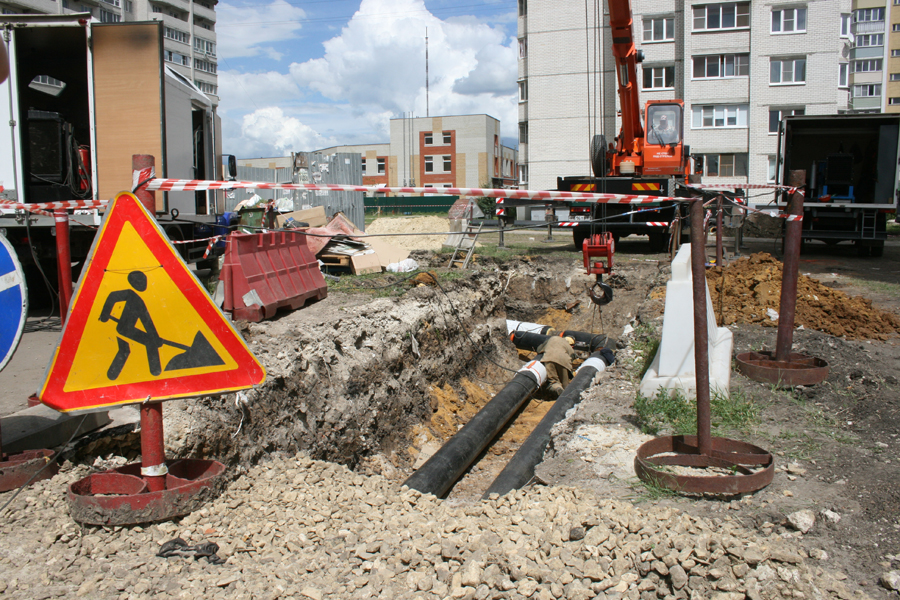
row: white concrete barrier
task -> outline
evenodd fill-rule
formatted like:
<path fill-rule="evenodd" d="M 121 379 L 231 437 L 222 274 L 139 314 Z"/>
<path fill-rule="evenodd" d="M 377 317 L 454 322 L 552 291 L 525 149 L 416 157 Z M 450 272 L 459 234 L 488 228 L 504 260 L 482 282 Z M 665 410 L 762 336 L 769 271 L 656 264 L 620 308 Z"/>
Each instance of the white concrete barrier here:
<path fill-rule="evenodd" d="M 645 398 L 655 396 L 660 388 L 667 389 L 672 393 L 679 389 L 688 397 L 696 397 L 696 385 L 694 347 L 693 298 L 690 244 L 683 244 L 671 265 L 671 278 L 666 287 L 666 300 L 662 334 L 659 349 L 641 383 L 640 392 Z M 733 336 L 731 331 L 724 327 L 717 327 L 711 299 L 707 288 L 705 300 L 707 312 L 709 352 L 709 375 L 711 391 L 727 395 L 730 384 L 731 360 L 733 345 Z"/>

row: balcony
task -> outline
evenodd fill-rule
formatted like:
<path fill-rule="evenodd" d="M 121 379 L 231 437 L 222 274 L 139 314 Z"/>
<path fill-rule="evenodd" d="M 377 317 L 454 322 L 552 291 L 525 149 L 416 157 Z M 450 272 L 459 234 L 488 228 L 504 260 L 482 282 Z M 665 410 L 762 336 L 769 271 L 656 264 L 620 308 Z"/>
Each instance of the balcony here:
<path fill-rule="evenodd" d="M 862 34 L 883 33 L 885 30 L 885 21 L 864 21 L 851 24 L 851 33 L 855 35 Z"/>
<path fill-rule="evenodd" d="M 165 7 L 172 7 L 176 9 L 181 12 L 188 13 L 190 9 L 190 6 L 187 0 L 154 0 L 154 2 Z"/>
<path fill-rule="evenodd" d="M 850 108 L 854 110 L 879 109 L 881 108 L 881 96 L 870 96 L 866 97 L 855 97 L 850 99 Z"/>
<path fill-rule="evenodd" d="M 199 17 L 210 21 L 214 23 L 216 22 L 216 14 L 214 9 L 204 7 L 204 6 L 197 2 L 193 2 L 193 6 L 194 12 L 195 17 Z"/>

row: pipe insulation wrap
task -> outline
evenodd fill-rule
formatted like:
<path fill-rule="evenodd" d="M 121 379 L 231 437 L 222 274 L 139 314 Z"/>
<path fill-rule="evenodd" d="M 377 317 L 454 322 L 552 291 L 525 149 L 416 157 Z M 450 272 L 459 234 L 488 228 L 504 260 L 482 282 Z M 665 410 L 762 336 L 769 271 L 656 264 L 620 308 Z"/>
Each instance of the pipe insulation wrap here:
<path fill-rule="evenodd" d="M 546 370 L 539 360 L 543 355 L 539 354 L 535 360 L 523 367 L 503 389 L 499 392 L 467 423 L 416 471 L 403 483 L 409 488 L 443 497 L 482 452 L 546 379 Z"/>
<path fill-rule="evenodd" d="M 536 360 L 533 360 L 520 369 L 517 373 L 527 373 L 535 377 L 538 387 L 542 386 L 547 381 L 547 371 L 545 366 L 540 362 Z"/>
<path fill-rule="evenodd" d="M 540 463 L 551 438 L 551 432 L 554 425 L 565 418 L 567 412 L 581 401 L 582 392 L 590 386 L 596 372 L 606 369 L 606 365 L 598 351 L 592 354 L 580 367 L 572 380 L 506 466 L 483 495 L 482 499 L 487 499 L 493 492 L 503 496 L 510 491 L 521 488 L 533 478 L 535 466 Z"/>
<path fill-rule="evenodd" d="M 603 359 L 599 357 L 594 357 L 593 355 L 585 360 L 578 368 L 575 373 L 579 373 L 582 369 L 587 368 L 591 368 L 595 369 L 595 372 L 600 373 L 604 372 L 607 366 Z"/>
<path fill-rule="evenodd" d="M 547 334 L 548 331 L 552 329 L 550 326 L 527 322 L 523 322 L 514 320 L 506 320 L 508 335 L 517 332 L 530 333 Z"/>

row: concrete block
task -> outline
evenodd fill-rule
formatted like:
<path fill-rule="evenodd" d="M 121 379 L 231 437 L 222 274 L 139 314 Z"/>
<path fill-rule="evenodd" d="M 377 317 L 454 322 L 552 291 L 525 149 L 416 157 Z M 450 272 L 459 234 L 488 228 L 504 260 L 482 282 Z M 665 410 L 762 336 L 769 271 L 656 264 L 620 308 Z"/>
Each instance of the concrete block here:
<path fill-rule="evenodd" d="M 74 430 L 78 429 L 76 437 L 108 424 L 110 419 L 106 411 L 74 415 L 59 412 L 40 404 L 2 418 L 0 425 L 2 432 L 2 449 L 4 453 L 17 453 L 31 449 L 52 449 L 67 442 L 73 435 Z"/>
<path fill-rule="evenodd" d="M 659 349 L 641 383 L 640 392 L 645 397 L 654 397 L 660 388 L 669 389 L 671 394 L 678 388 L 688 397 L 696 397 L 696 388 L 693 321 L 693 297 L 690 255 L 690 244 L 683 244 L 673 261 L 671 278 L 666 287 L 666 302 L 661 340 Z M 725 327 L 717 327 L 711 299 L 707 288 L 705 299 L 707 314 L 709 345 L 709 369 L 710 389 L 727 395 L 729 390 L 733 344 L 733 333 Z"/>

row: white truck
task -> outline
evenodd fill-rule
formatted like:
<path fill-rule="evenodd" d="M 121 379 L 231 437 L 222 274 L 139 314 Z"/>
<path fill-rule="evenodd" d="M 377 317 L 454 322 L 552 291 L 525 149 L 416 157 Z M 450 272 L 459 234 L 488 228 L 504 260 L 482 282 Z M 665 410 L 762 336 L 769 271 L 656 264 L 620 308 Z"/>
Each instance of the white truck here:
<path fill-rule="evenodd" d="M 163 27 L 161 22 L 98 23 L 85 14 L 63 15 L 1 15 L 0 24 L 10 63 L 10 77 L 0 87 L 0 114 L 6 131 L 0 130 L 0 182 L 3 186 L 2 197 L 24 204 L 77 199 L 110 199 L 118 192 L 132 188 L 132 154 L 154 155 L 158 177 L 191 179 L 221 179 L 221 127 L 213 102 L 190 81 L 164 64 L 163 55 Z M 195 240 L 211 236 L 223 203 L 217 192 L 157 192 L 157 216 L 171 240 Z M 52 274 L 56 267 L 53 219 L 0 208 L 0 228 L 16 249 L 29 281 L 38 277 L 37 266 Z M 96 211 L 80 211 L 71 222 L 71 251 L 77 272 L 90 247 L 99 217 Z M 199 261 L 206 249 L 206 241 L 178 245 L 186 261 Z"/>

